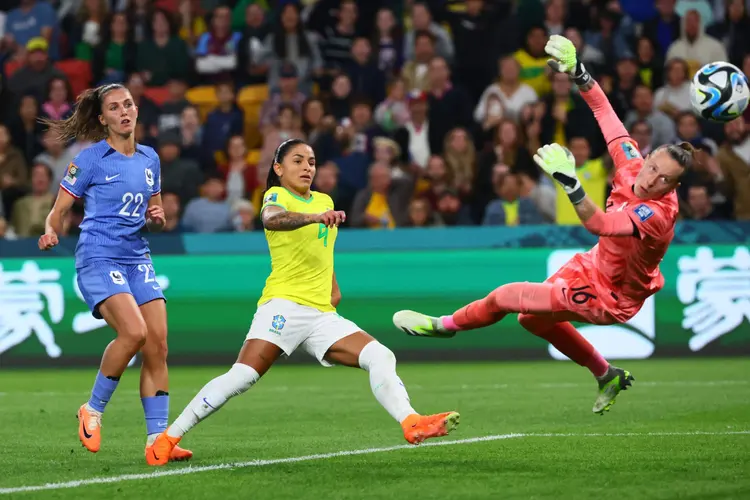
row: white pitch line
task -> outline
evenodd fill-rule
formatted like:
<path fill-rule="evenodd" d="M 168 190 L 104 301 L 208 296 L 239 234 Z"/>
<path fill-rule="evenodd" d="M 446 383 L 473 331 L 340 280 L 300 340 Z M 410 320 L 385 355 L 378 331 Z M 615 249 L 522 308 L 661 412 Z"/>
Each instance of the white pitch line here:
<path fill-rule="evenodd" d="M 0 488 L 0 495 L 48 490 L 68 489 L 91 485 L 117 483 L 126 481 L 156 479 L 161 477 L 186 475 L 203 472 L 264 466 L 330 459 L 339 457 L 363 455 L 426 447 L 459 445 L 519 438 L 551 438 L 584 437 L 594 438 L 601 437 L 648 437 L 671 436 L 707 436 L 750 435 L 750 430 L 737 431 L 714 432 L 706 431 L 680 432 L 620 433 L 515 433 L 477 437 L 456 440 L 432 441 L 417 446 L 409 445 L 400 445 L 387 447 L 359 449 L 275 459 L 255 460 L 243 462 L 200 466 L 192 466 L 176 469 L 158 470 L 150 473 L 132 474 L 84 479 L 65 482 L 49 483 L 41 485 Z"/>

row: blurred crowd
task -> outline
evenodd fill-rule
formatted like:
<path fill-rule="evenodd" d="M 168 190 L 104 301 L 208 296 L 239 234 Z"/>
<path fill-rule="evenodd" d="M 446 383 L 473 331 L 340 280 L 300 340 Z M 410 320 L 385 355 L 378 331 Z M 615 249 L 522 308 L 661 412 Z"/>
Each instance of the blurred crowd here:
<path fill-rule="evenodd" d="M 533 152 L 541 145 L 556 141 L 572 150 L 585 191 L 604 208 L 613 168 L 594 117 L 567 77 L 549 72 L 544 49 L 548 36 L 559 33 L 572 40 L 589 71 L 596 77 L 644 155 L 660 145 L 686 140 L 701 149 L 699 167 L 689 173 L 679 188 L 682 218 L 695 220 L 750 219 L 750 112 L 726 125 L 702 120 L 690 111 L 689 79 L 700 66 L 716 60 L 729 61 L 750 75 L 750 0 L 274 0 L 4 0 L 0 16 L 0 238 L 31 237 L 43 233 L 45 220 L 68 164 L 87 142 L 62 143 L 39 123 L 39 117 L 61 119 L 71 115 L 80 88 L 120 81 L 129 88 L 140 110 L 136 140 L 157 149 L 161 159 L 163 197 L 168 231 L 211 232 L 259 230 L 258 211 L 275 147 L 287 138 L 304 138 L 314 147 L 317 159 L 316 189 L 331 195 L 337 208 L 348 211 L 348 226 L 372 228 L 470 225 L 579 224 L 568 198 L 533 164 Z M 78 204 L 68 217 L 65 230 L 75 235 L 84 212 Z"/>

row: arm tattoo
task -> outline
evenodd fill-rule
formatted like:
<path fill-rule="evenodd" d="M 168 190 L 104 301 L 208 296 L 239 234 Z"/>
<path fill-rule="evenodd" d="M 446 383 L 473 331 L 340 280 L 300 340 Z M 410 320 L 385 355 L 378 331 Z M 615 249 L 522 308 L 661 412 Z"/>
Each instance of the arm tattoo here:
<path fill-rule="evenodd" d="M 316 223 L 317 214 L 309 214 L 283 211 L 281 212 L 272 213 L 263 217 L 263 222 L 265 229 L 272 231 L 291 231 L 310 224 Z"/>

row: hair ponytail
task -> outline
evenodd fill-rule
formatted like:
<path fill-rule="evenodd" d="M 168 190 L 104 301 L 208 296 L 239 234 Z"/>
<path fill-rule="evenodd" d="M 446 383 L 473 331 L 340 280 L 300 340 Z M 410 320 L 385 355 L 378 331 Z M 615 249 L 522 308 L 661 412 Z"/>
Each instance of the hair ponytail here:
<path fill-rule="evenodd" d="M 279 164 L 283 162 L 286 156 L 293 147 L 300 144 L 306 144 L 305 140 L 297 139 L 290 139 L 281 143 L 277 148 L 268 173 L 266 189 L 278 186 L 281 186 L 281 180 L 274 168 L 274 164 Z"/>
<path fill-rule="evenodd" d="M 77 98 L 74 113 L 68 118 L 64 120 L 41 119 L 41 123 L 55 131 L 62 142 L 66 143 L 73 139 L 79 139 L 95 142 L 107 138 L 107 128 L 99 122 L 99 116 L 102 112 L 102 102 L 105 95 L 113 90 L 124 89 L 124 85 L 116 84 L 111 84 L 83 91 Z"/>
<path fill-rule="evenodd" d="M 670 157 L 680 165 L 684 170 L 683 175 L 689 171 L 693 170 L 698 165 L 697 154 L 699 150 L 694 147 L 690 142 L 682 142 L 676 145 L 672 144 L 664 146 Z"/>

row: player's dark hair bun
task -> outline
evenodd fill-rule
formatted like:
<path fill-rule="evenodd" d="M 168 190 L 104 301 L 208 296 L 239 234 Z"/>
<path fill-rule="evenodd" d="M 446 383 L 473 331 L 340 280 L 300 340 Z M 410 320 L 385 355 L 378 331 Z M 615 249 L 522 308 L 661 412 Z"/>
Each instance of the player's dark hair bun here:
<path fill-rule="evenodd" d="M 280 178 L 274 169 L 274 165 L 283 162 L 286 156 L 293 147 L 300 144 L 306 144 L 305 140 L 297 139 L 290 139 L 281 143 L 276 149 L 273 160 L 268 173 L 267 180 L 267 189 L 276 186 L 281 186 Z"/>

